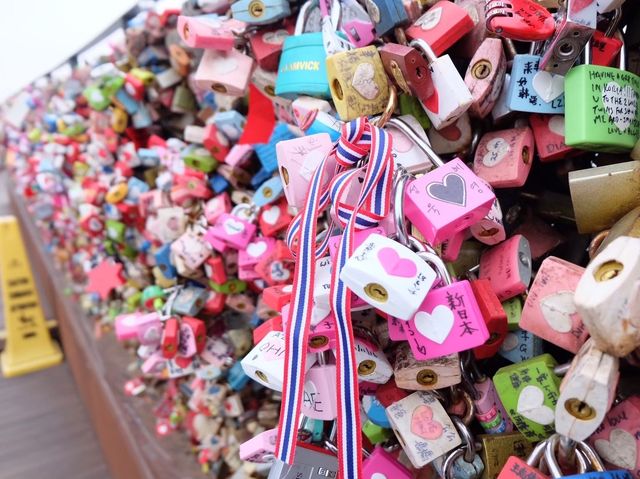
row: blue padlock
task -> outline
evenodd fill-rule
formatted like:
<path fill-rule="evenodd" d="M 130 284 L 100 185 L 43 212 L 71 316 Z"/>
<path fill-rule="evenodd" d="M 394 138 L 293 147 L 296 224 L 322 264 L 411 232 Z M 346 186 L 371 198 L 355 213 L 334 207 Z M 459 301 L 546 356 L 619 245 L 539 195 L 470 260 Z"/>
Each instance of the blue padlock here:
<path fill-rule="evenodd" d="M 231 11 L 234 19 L 246 22 L 251 25 L 264 25 L 274 23 L 281 19 L 290 15 L 290 8 L 287 0 L 241 0 L 231 4 Z"/>
<path fill-rule="evenodd" d="M 256 188 L 270 177 L 272 173 L 267 171 L 263 168 L 262 168 L 252 176 L 250 184 L 252 188 L 256 189 Z"/>
<path fill-rule="evenodd" d="M 290 129 L 287 124 L 279 123 L 274 129 L 269 141 L 267 144 L 257 145 L 254 146 L 254 150 L 264 170 L 271 174 L 277 169 L 276 144 L 281 141 L 297 138 Z"/>
<path fill-rule="evenodd" d="M 380 427 L 387 429 L 391 429 L 391 425 L 386 414 L 385 408 L 375 396 L 365 395 L 362 400 L 362 403 L 367 417 L 371 422 Z"/>
<path fill-rule="evenodd" d="M 401 0 L 366 0 L 364 3 L 370 17 L 374 24 L 377 36 L 380 37 L 388 34 L 396 27 L 408 22 L 408 15 Z"/>
<path fill-rule="evenodd" d="M 314 119 L 306 131 L 306 135 L 311 135 L 319 133 L 327 133 L 333 142 L 337 142 L 341 135 L 341 130 L 344 123 L 340 120 L 337 119 L 330 114 L 322 111 L 318 111 Z"/>
<path fill-rule="evenodd" d="M 130 177 L 128 181 L 128 185 L 127 200 L 132 203 L 137 204 L 139 200 L 140 195 L 149 191 L 150 189 L 149 185 L 145 182 L 135 177 Z"/>
<path fill-rule="evenodd" d="M 208 289 L 196 287 L 189 286 L 191 287 L 186 287 L 181 290 L 176 297 L 171 307 L 172 313 L 175 313 L 188 316 L 196 316 L 206 302 L 208 297 Z"/>
<path fill-rule="evenodd" d="M 129 115 L 133 115 L 137 112 L 140 105 L 139 103 L 135 101 L 132 96 L 128 94 L 124 88 L 120 88 L 115 94 L 115 100 L 121 104 Z"/>
<path fill-rule="evenodd" d="M 177 277 L 177 271 L 171 260 L 171 253 L 170 248 L 172 244 L 168 243 L 161 246 L 156 252 L 154 256 L 155 258 L 156 264 L 166 278 L 173 279 Z"/>
<path fill-rule="evenodd" d="M 160 157 L 157 151 L 153 149 L 147 148 L 141 148 L 137 150 L 138 157 L 142 165 L 146 167 L 152 167 L 159 166 L 160 162 Z"/>
<path fill-rule="evenodd" d="M 275 176 L 264 182 L 256 191 L 252 198 L 252 201 L 256 206 L 261 207 L 273 202 L 283 195 L 284 190 L 280 176 Z"/>
<path fill-rule="evenodd" d="M 524 112 L 548 114 L 564 114 L 564 77 L 539 69 L 540 55 L 522 54 L 514 57 L 509 84 L 506 96 L 506 105 L 510 110 Z"/>
<path fill-rule="evenodd" d="M 511 362 L 516 363 L 530 359 L 543 353 L 543 343 L 541 339 L 533 334 L 522 329 L 517 329 L 508 333 L 499 351 L 500 355 Z"/>
<path fill-rule="evenodd" d="M 240 362 L 237 360 L 229 370 L 227 376 L 227 382 L 233 391 L 238 391 L 244 388 L 251 380 L 245 373 Z"/>
<path fill-rule="evenodd" d="M 228 139 L 235 142 L 239 139 L 243 131 L 246 121 L 245 117 L 235 110 L 217 112 L 213 117 L 213 121 L 217 129 L 223 133 Z"/>
<path fill-rule="evenodd" d="M 222 176 L 220 174 L 214 173 L 209 179 L 209 185 L 213 192 L 217 195 L 221 193 L 227 189 L 230 185 L 228 181 Z"/>

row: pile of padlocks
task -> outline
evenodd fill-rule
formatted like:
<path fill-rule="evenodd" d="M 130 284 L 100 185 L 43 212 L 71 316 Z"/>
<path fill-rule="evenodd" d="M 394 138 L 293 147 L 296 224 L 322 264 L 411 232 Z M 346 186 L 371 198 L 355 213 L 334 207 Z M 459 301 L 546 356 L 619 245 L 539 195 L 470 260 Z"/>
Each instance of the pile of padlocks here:
<path fill-rule="evenodd" d="M 22 125 L 6 127 L 6 145 L 15 185 L 28 204 L 54 260 L 66 272 L 88 313 L 130 347 L 139 367 L 126 388 L 134 396 L 161 387 L 163 401 L 155 408 L 158 435 L 182 429 L 189 435 L 204 471 L 215 477 L 405 479 L 430 477 L 524 479 L 552 477 L 640 478 L 640 400 L 633 382 L 640 338 L 640 165 L 628 159 L 640 137 L 640 76 L 624 70 L 626 54 L 639 46 L 630 42 L 633 1 L 613 0 L 439 0 L 312 0 L 300 5 L 283 0 L 192 0 L 179 11 L 145 11 L 127 22 L 127 51 L 90 68 L 78 67 L 67 81 L 29 88 L 30 110 Z"/>

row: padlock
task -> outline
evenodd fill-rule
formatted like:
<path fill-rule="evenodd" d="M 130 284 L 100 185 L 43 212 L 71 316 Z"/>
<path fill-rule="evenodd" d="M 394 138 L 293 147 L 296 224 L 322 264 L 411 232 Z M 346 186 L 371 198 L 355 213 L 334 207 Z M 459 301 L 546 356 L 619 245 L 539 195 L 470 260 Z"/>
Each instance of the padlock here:
<path fill-rule="evenodd" d="M 191 316 L 196 316 L 203 307 L 208 295 L 207 289 L 199 287 L 189 286 L 180 290 L 171 305 L 171 312 L 182 315 Z"/>
<path fill-rule="evenodd" d="M 603 66 L 612 66 L 616 58 L 619 54 L 624 44 L 622 39 L 618 38 L 617 31 L 622 15 L 622 10 L 619 8 L 616 9 L 612 18 L 609 23 L 605 32 L 598 30 L 594 31 L 591 41 L 591 50 L 592 64 Z"/>
<path fill-rule="evenodd" d="M 287 37 L 284 41 L 278 69 L 278 74 L 275 86 L 275 95 L 294 100 L 298 95 L 306 95 L 324 98 L 332 98 L 327 77 L 326 61 L 327 55 L 324 44 L 322 32 L 303 33 L 304 27 L 312 8 L 312 2 L 307 1 L 300 10 L 293 35 Z"/>
<path fill-rule="evenodd" d="M 494 383 L 499 396 L 515 426 L 529 441 L 533 442 L 545 439 L 554 433 L 555 409 L 558 400 L 560 379 L 555 373 L 554 369 L 557 363 L 549 354 L 543 354 L 532 359 L 501 368 L 497 371 L 493 378 Z"/>
<path fill-rule="evenodd" d="M 525 461 L 519 456 L 511 456 L 510 455 L 497 477 L 497 479 L 516 479 L 524 476 L 528 479 L 548 479 L 548 476 L 539 471 L 538 468 L 544 455 L 546 448 L 546 442 L 542 441 L 536 446 Z"/>
<path fill-rule="evenodd" d="M 461 439 L 453 423 L 440 403 L 432 393 L 422 391 L 418 391 L 395 403 L 387 408 L 387 413 L 395 434 L 413 466 L 417 468 L 423 467 L 442 455 L 461 444 Z"/>
<path fill-rule="evenodd" d="M 509 83 L 505 82 L 504 88 L 506 99 L 506 105 L 509 110 L 534 113 L 555 114 L 562 114 L 565 110 L 565 77 L 542 70 L 540 64 L 541 56 L 532 54 L 519 54 L 514 56 Z"/>
<path fill-rule="evenodd" d="M 354 0 L 345 0 L 340 3 L 341 10 L 340 19 L 340 25 L 341 29 L 346 35 L 349 42 L 357 48 L 364 47 L 371 44 L 376 37 L 374 24 L 363 6 Z"/>
<path fill-rule="evenodd" d="M 259 66 L 268 71 L 277 71 L 284 41 L 289 35 L 293 34 L 294 30 L 293 25 L 284 26 L 272 29 L 258 31 L 249 37 L 252 52 Z"/>
<path fill-rule="evenodd" d="M 194 332 L 190 326 L 183 322 L 180 325 L 180 332 L 178 345 L 177 347 L 178 359 L 189 358 L 193 358 L 197 351 L 196 348 L 196 340 Z"/>
<path fill-rule="evenodd" d="M 227 52 L 220 52 L 215 50 L 207 49 L 201 59 L 194 77 L 194 81 L 197 86 L 206 91 L 213 90 L 214 92 L 237 96 L 241 96 L 245 95 L 248 89 L 249 82 L 254 66 L 254 60 L 250 57 L 234 49 Z"/>
<path fill-rule="evenodd" d="M 532 0 L 514 0 L 508 3 L 495 0 L 487 0 L 485 5 L 486 29 L 508 39 L 527 42 L 545 40 L 553 34 L 556 26 L 552 15 L 545 7 Z"/>
<path fill-rule="evenodd" d="M 208 241 L 212 238 L 221 241 L 228 246 L 238 250 L 245 249 L 252 240 L 255 234 L 256 226 L 232 214 L 222 214 L 217 220 L 214 226 L 208 230 L 205 237 Z"/>
<path fill-rule="evenodd" d="M 495 245 L 505 240 L 506 238 L 506 234 L 503 222 L 503 217 L 501 208 L 497 198 L 496 198 L 493 203 L 489 212 L 485 217 L 473 225 L 470 226 L 470 234 L 480 242 L 489 245 Z"/>
<path fill-rule="evenodd" d="M 386 43 L 379 50 L 379 54 L 387 75 L 391 80 L 395 86 L 403 92 L 426 100 L 434 93 L 434 87 L 428 64 L 422 54 L 415 49 L 406 45 L 402 45 L 394 43 Z"/>
<path fill-rule="evenodd" d="M 383 112 L 389 101 L 389 85 L 376 46 L 370 46 L 342 52 L 329 56 L 326 61 L 327 74 L 332 98 L 340 119 L 344 121 L 349 121 L 359 117 L 377 114 Z"/>
<path fill-rule="evenodd" d="M 588 340 L 574 358 L 560 386 L 560 394 L 555 414 L 555 427 L 557 432 L 575 441 L 583 441 L 596 431 L 605 418 L 614 398 L 619 376 L 619 359 L 600 351 L 595 347 L 592 340 Z"/>
<path fill-rule="evenodd" d="M 337 418 L 336 389 L 336 365 L 328 362 L 325 354 L 322 353 L 317 356 L 318 362 L 309 369 L 305 377 L 305 381 L 301 411 L 304 416 L 325 421 L 332 421 Z"/>
<path fill-rule="evenodd" d="M 569 185 L 577 229 L 581 233 L 598 233 L 608 228 L 638 205 L 637 196 L 637 189 L 640 184 L 640 161 L 630 161 L 581 170 L 574 170 L 569 173 Z M 615 201 L 611 201 L 611 192 L 615 192 Z"/>
<path fill-rule="evenodd" d="M 195 270 L 201 266 L 211 254 L 211 249 L 208 243 L 201 237 L 190 232 L 186 232 L 171 244 L 171 253 L 176 257 L 183 261 L 188 269 Z"/>
<path fill-rule="evenodd" d="M 463 8 L 451 2 L 445 1 L 439 1 L 428 10 L 409 27 L 405 31 L 407 38 L 411 40 L 420 39 L 426 42 L 431 48 L 436 56 L 440 56 L 454 44 L 473 29 L 474 23 L 468 12 Z"/>
<path fill-rule="evenodd" d="M 264 25 L 274 23 L 290 15 L 290 10 L 289 3 L 285 0 L 241 0 L 231 4 L 231 13 L 234 19 L 246 22 L 251 25 Z"/>
<path fill-rule="evenodd" d="M 546 42 L 543 47 L 544 53 L 540 61 L 540 69 L 559 75 L 566 75 L 575 62 L 580 56 L 584 49 L 590 50 L 591 46 L 588 42 L 596 29 L 597 23 L 597 0 L 567 0 L 560 11 L 561 18 L 553 37 Z"/>
<path fill-rule="evenodd" d="M 469 109 L 469 113 L 473 116 L 479 118 L 487 117 L 495 105 L 503 86 L 507 65 L 502 42 L 499 38 L 486 38 L 480 46 L 470 62 L 464 77 L 465 83 L 473 97 L 473 102 Z"/>
<path fill-rule="evenodd" d="M 278 391 L 282 390 L 284 377 L 285 345 L 285 333 L 278 331 L 272 331 L 267 334 L 241 361 L 243 369 L 250 378 L 268 388 Z M 308 355 L 306 363 L 307 371 L 313 366 L 315 359 L 312 355 Z"/>
<path fill-rule="evenodd" d="M 478 176 L 495 188 L 503 188 L 520 187 L 525 184 L 533 162 L 535 148 L 533 132 L 528 127 L 488 132 L 481 138 L 476 150 L 473 169 Z"/>
<path fill-rule="evenodd" d="M 465 112 L 454 122 L 440 130 L 436 130 L 432 128 L 428 130 L 428 137 L 434 152 L 440 155 L 451 153 L 464 153 L 471 144 L 473 140 L 473 135 L 469 113 Z"/>
<path fill-rule="evenodd" d="M 439 167 L 411 182 L 407 186 L 404 209 L 407 217 L 418 229 L 430 245 L 436 245 L 475 223 L 488 213 L 494 200 L 495 196 L 488 185 L 474 174 L 460 159 L 456 158 L 445 165 Z"/>
<path fill-rule="evenodd" d="M 498 298 L 503 301 L 525 292 L 531 280 L 532 268 L 531 252 L 527 239 L 521 235 L 515 235 L 502 243 L 487 250 L 481 256 L 480 263 L 479 278 L 485 278 L 489 280 Z"/>
<path fill-rule="evenodd" d="M 636 253 L 640 243 L 640 237 L 620 236 L 613 241 L 596 256 L 586 268 L 577 285 L 574 298 L 576 307 L 597 348 L 602 351 L 617 357 L 622 357 L 630 353 L 640 345 L 640 330 L 637 325 L 637 319 L 640 315 L 640 305 L 638 301 L 638 295 L 640 268 L 640 261 Z"/>
<path fill-rule="evenodd" d="M 569 146 L 598 152 L 621 153 L 631 151 L 640 135 L 640 111 L 637 106 L 640 93 L 640 77 L 630 72 L 625 72 L 626 52 L 624 46 L 621 52 L 619 68 L 604 67 L 590 65 L 590 44 L 585 50 L 586 55 L 585 64 L 572 68 L 565 77 L 565 88 L 568 93 L 565 114 L 565 143 Z"/>
<path fill-rule="evenodd" d="M 543 261 L 532 284 L 523 308 L 519 326 L 541 338 L 573 353 L 577 353 L 588 337 L 589 333 L 581 319 L 574 301 L 574 295 L 579 281 L 585 270 L 578 266 L 556 257 L 550 256 Z"/>
<path fill-rule="evenodd" d="M 403 25 L 408 22 L 409 18 L 405 9 L 401 2 L 393 0 L 366 0 L 364 3 L 370 18 L 373 22 L 377 36 L 380 37 L 387 35 L 395 28 Z"/>
<path fill-rule="evenodd" d="M 337 477 L 338 471 L 338 461 L 336 456 L 327 450 L 306 443 L 298 442 L 292 464 L 288 465 L 276 459 L 269 471 L 268 479 L 281 479 L 296 478 L 323 479 Z"/>
<path fill-rule="evenodd" d="M 373 395 L 364 395 L 361 400 L 362 408 L 369 421 L 378 426 L 389 429 L 391 427 L 385 412 L 385 406 Z"/>
<path fill-rule="evenodd" d="M 613 406 L 607 413 L 602 423 L 588 441 L 592 445 L 603 460 L 613 468 L 617 468 L 629 470 L 636 476 L 640 470 L 640 455 L 638 438 L 640 433 L 640 398 L 636 396 L 630 396 Z"/>
<path fill-rule="evenodd" d="M 171 359 L 175 357 L 178 351 L 179 336 L 180 332 L 179 323 L 176 318 L 169 318 L 164 322 L 164 326 L 161 343 L 162 358 Z"/>
<path fill-rule="evenodd" d="M 255 265 L 275 248 L 275 239 L 267 237 L 263 237 L 261 238 L 255 238 L 252 242 L 247 245 L 246 249 L 239 251 L 238 260 L 238 278 L 244 280 L 250 280 L 258 278 L 259 276 L 255 271 Z"/>
<path fill-rule="evenodd" d="M 447 355 L 471 349 L 485 343 L 489 336 L 485 322 L 483 318 L 469 282 L 465 280 L 454 282 L 449 274 L 443 261 L 435 255 L 428 253 L 417 253 L 420 257 L 436 268 L 440 277 L 446 284 L 430 291 L 412 319 L 404 325 L 407 332 L 407 337 L 413 353 L 417 360 L 425 360 Z"/>
<path fill-rule="evenodd" d="M 178 17 L 177 30 L 180 37 L 185 44 L 192 48 L 214 49 L 224 51 L 229 51 L 234 47 L 236 38 L 244 32 L 247 26 L 245 22 L 235 19 L 227 19 L 214 15 L 187 16 L 181 15 Z"/>
<path fill-rule="evenodd" d="M 487 375 L 480 374 L 474 380 L 473 387 L 476 392 L 477 397 L 473 399 L 475 407 L 475 417 L 487 434 L 494 434 L 509 433 L 513 431 L 513 424 L 507 413 L 503 404 L 498 395 L 492 380 Z"/>
<path fill-rule="evenodd" d="M 401 343 L 396 352 L 394 368 L 395 383 L 400 388 L 410 390 L 421 390 L 426 391 L 440 389 L 455 385 L 461 383 L 461 375 L 460 364 L 458 354 L 453 354 L 446 356 L 438 357 L 431 360 L 419 361 L 414 357 L 408 344 L 406 343 Z"/>
<path fill-rule="evenodd" d="M 595 249 L 595 254 L 591 254 L 593 249 L 590 244 L 589 257 L 593 258 L 608 246 L 608 245 L 621 236 L 636 237 L 640 237 L 640 207 L 636 207 L 630 211 L 614 224 L 608 231 L 605 238 L 603 239 Z M 597 243 L 599 242 L 595 242 L 594 247 Z"/>
<path fill-rule="evenodd" d="M 391 146 L 393 158 L 397 167 L 401 167 L 410 173 L 420 173 L 432 168 L 433 164 L 432 157 L 432 151 L 429 147 L 429 142 L 426 134 L 417 120 L 411 115 L 403 115 L 390 119 L 385 126 L 385 129 L 392 138 Z M 391 231 L 387 230 L 390 235 Z"/>
<path fill-rule="evenodd" d="M 364 479 L 381 479 L 385 478 L 404 479 L 410 479 L 413 477 L 410 470 L 399 462 L 388 452 L 380 446 L 376 446 L 373 451 L 363 462 L 362 471 Z"/>
<path fill-rule="evenodd" d="M 481 313 L 486 325 L 489 337 L 483 345 L 475 347 L 473 350 L 475 358 L 482 359 L 492 357 L 497 353 L 504 341 L 508 330 L 507 315 L 492 287 L 490 281 L 485 279 L 478 279 L 470 282 L 471 287 Z"/>
<path fill-rule="evenodd" d="M 472 104 L 473 98 L 463 79 L 456 69 L 449 55 L 438 57 L 424 40 L 416 39 L 411 42 L 410 46 L 423 53 L 428 62 L 434 88 L 434 93 L 426 99 L 420 101 L 435 129 L 439 130 L 451 124 L 465 112 Z"/>
<path fill-rule="evenodd" d="M 524 438 L 520 432 L 510 432 L 509 433 L 489 434 L 483 434 L 476 436 L 482 447 L 480 452 L 485 468 L 483 477 L 487 479 L 497 479 L 500 473 L 510 456 L 515 456 L 525 461 L 533 450 L 531 443 Z"/>
<path fill-rule="evenodd" d="M 358 380 L 376 384 L 383 384 L 387 382 L 393 374 L 393 369 L 386 356 L 381 349 L 370 341 L 365 341 L 361 338 L 355 337 L 355 354 L 357 365 Z"/>
<path fill-rule="evenodd" d="M 542 162 L 554 161 L 567 158 L 568 154 L 574 152 L 574 149 L 566 145 L 564 140 L 565 130 L 565 117 L 562 115 L 548 115 L 534 114 L 529 116 L 529 122 L 534 134 L 536 149 L 539 157 Z"/>
<path fill-rule="evenodd" d="M 514 363 L 527 360 L 540 355 L 543 351 L 543 341 L 538 337 L 522 329 L 518 329 L 511 331 L 507 334 L 503 343 L 498 353 L 503 357 Z"/>
<path fill-rule="evenodd" d="M 303 207 L 312 176 L 319 164 L 332 150 L 333 144 L 329 135 L 325 133 L 313 134 L 294 139 L 279 142 L 276 146 L 278 169 L 284 188 L 285 195 L 290 206 L 297 208 Z M 325 184 L 329 181 L 325 179 Z"/>
<path fill-rule="evenodd" d="M 265 236 L 274 236 L 286 229 L 289 225 L 293 217 L 289 214 L 286 201 L 283 199 L 274 204 L 269 205 L 264 207 L 261 211 L 258 219 L 260 230 Z"/>

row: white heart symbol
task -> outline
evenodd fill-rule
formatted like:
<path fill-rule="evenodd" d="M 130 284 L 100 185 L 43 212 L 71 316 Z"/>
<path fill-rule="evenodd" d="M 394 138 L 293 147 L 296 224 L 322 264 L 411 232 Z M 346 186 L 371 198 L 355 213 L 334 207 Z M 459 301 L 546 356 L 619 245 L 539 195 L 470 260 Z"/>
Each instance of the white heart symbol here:
<path fill-rule="evenodd" d="M 501 347 L 502 351 L 510 351 L 514 349 L 518 346 L 519 342 L 518 336 L 514 333 L 508 333 L 505 338 Z"/>
<path fill-rule="evenodd" d="M 545 71 L 539 71 L 534 75 L 532 82 L 532 86 L 542 100 L 548 103 L 550 102 L 559 96 L 564 92 L 564 77 L 560 75 L 555 75 Z"/>
<path fill-rule="evenodd" d="M 215 63 L 215 68 L 216 74 L 221 75 L 229 74 L 237 69 L 238 63 L 236 59 L 227 57 L 218 59 Z"/>
<path fill-rule="evenodd" d="M 543 404 L 544 400 L 544 394 L 542 390 L 536 386 L 532 385 L 527 385 L 520 393 L 517 405 L 517 412 L 524 417 L 540 425 L 549 425 L 553 423 L 555 419 L 554 410 Z"/>
<path fill-rule="evenodd" d="M 555 115 L 550 118 L 548 125 L 549 130 L 559 136 L 564 137 L 565 133 L 565 121 L 564 116 L 560 115 Z"/>
<path fill-rule="evenodd" d="M 572 323 L 571 316 L 576 313 L 576 308 L 573 297 L 574 293 L 570 291 L 562 291 L 550 295 L 544 298 L 540 303 L 540 308 L 545 319 L 551 328 L 557 332 L 562 333 L 567 333 L 571 331 L 572 327 Z"/>
<path fill-rule="evenodd" d="M 382 473 L 376 472 L 370 476 L 370 479 L 388 479 L 386 475 Z"/>
<path fill-rule="evenodd" d="M 270 225 L 275 225 L 278 220 L 280 216 L 280 207 L 275 205 L 268 209 L 264 211 L 262 215 L 262 218 L 264 222 Z"/>
<path fill-rule="evenodd" d="M 442 14 L 442 7 L 438 7 L 429 10 L 421 17 L 415 22 L 416 25 L 421 27 L 422 30 L 429 30 L 437 26 L 440 21 Z"/>
<path fill-rule="evenodd" d="M 272 32 L 268 32 L 263 35 L 263 41 L 268 44 L 275 45 L 281 45 L 285 39 L 288 35 L 287 31 L 283 29 L 280 29 Z"/>
<path fill-rule="evenodd" d="M 351 83 L 356 91 L 367 100 L 374 100 L 378 95 L 380 91 L 374 77 L 375 73 L 374 67 L 371 63 L 365 62 L 358 65 L 354 73 Z"/>
<path fill-rule="evenodd" d="M 498 137 L 490 140 L 486 145 L 487 151 L 482 160 L 483 164 L 488 167 L 493 167 L 500 163 L 509 152 L 510 148 L 508 143 L 505 139 Z"/>
<path fill-rule="evenodd" d="M 228 219 L 223 223 L 223 227 L 226 233 L 232 236 L 234 235 L 241 234 L 244 230 L 244 224 L 241 222 L 234 219 Z"/>
<path fill-rule="evenodd" d="M 285 293 L 291 293 L 293 289 L 292 285 L 287 285 L 282 288 L 282 292 Z"/>
<path fill-rule="evenodd" d="M 637 96 L 630 84 L 623 88 L 616 82 L 610 82 L 604 86 L 602 93 L 602 99 L 603 105 L 608 115 L 619 130 L 624 133 L 629 127 L 636 116 L 637 106 Z"/>
<path fill-rule="evenodd" d="M 248 245 L 246 250 L 248 255 L 254 258 L 260 257 L 267 249 L 267 244 L 264 242 L 254 242 L 256 243 L 251 243 Z"/>
<path fill-rule="evenodd" d="M 609 436 L 609 441 L 602 439 L 597 439 L 594 444 L 595 448 L 602 458 L 613 465 L 626 469 L 631 470 L 636 468 L 637 458 L 637 448 L 634 436 L 625 430 L 616 428 L 612 430 Z"/>
<path fill-rule="evenodd" d="M 430 314 L 421 310 L 414 316 L 414 322 L 417 330 L 425 337 L 438 344 L 442 344 L 446 339 L 451 331 L 454 323 L 454 314 L 449 308 L 443 305 L 437 305 Z"/>

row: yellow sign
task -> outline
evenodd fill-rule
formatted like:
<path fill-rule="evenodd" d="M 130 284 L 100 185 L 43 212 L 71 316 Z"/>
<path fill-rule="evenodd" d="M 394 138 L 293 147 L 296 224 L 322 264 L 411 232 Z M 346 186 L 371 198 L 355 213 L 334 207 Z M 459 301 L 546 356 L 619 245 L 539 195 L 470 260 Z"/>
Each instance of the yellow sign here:
<path fill-rule="evenodd" d="M 4 377 L 11 377 L 33 372 L 59 364 L 64 359 L 59 347 L 50 337 L 33 278 L 31 267 L 26 253 L 17 219 L 13 216 L 2 216 L 0 220 L 0 285 L 2 292 L 5 325 L 7 338 L 4 352 L 0 356 L 0 363 Z"/>

